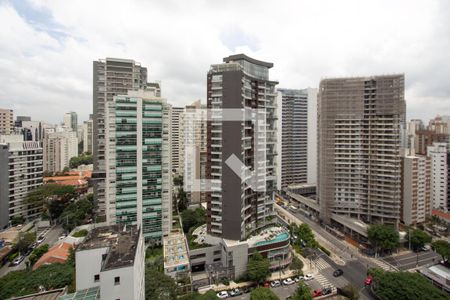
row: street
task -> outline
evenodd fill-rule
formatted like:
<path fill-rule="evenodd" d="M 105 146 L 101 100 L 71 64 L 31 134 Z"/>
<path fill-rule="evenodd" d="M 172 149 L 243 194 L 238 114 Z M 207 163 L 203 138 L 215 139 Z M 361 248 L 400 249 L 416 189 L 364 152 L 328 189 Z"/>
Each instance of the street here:
<path fill-rule="evenodd" d="M 51 247 L 59 241 L 59 237 L 63 232 L 63 228 L 59 225 L 52 227 L 47 233 L 43 241 L 40 245 L 47 244 Z M 4 276 L 10 272 L 13 271 L 23 270 L 26 269 L 26 264 L 28 261 L 28 255 L 20 264 L 16 266 L 10 266 L 9 262 L 0 268 L 0 278 Z"/>

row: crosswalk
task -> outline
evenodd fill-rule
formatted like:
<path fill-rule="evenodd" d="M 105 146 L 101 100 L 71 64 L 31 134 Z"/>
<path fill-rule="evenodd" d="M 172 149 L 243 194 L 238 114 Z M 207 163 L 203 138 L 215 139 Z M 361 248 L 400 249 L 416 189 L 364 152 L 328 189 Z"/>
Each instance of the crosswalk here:
<path fill-rule="evenodd" d="M 326 277 L 319 273 L 315 276 L 315 280 L 324 288 L 328 287 L 332 287 L 333 286 Z"/>
<path fill-rule="evenodd" d="M 388 264 L 388 263 L 381 261 L 377 259 L 372 259 L 371 261 L 375 264 L 380 268 L 384 270 L 385 271 L 393 271 L 395 268 Z"/>
<path fill-rule="evenodd" d="M 331 267 L 323 258 L 319 258 L 315 260 L 314 263 L 318 270 L 323 270 Z"/>

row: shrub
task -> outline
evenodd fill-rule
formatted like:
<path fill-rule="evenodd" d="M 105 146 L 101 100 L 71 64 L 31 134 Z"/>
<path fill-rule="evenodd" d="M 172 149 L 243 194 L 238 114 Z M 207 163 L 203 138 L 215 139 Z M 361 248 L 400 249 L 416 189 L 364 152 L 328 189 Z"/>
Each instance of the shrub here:
<path fill-rule="evenodd" d="M 81 229 L 83 230 L 80 230 L 74 233 L 72 236 L 77 238 L 86 236 L 88 233 L 89 232 L 85 229 Z"/>

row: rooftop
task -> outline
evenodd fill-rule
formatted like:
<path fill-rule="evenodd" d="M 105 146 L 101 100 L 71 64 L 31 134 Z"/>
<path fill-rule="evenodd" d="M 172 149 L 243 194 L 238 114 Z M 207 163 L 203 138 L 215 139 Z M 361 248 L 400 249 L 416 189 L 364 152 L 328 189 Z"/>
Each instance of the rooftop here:
<path fill-rule="evenodd" d="M 48 291 L 41 292 L 13 298 L 10 299 L 12 300 L 57 300 L 61 298 L 58 298 L 66 292 L 66 288 L 59 288 L 61 289 L 56 289 Z"/>
<path fill-rule="evenodd" d="M 67 259 L 70 253 L 70 249 L 72 248 L 72 244 L 63 242 L 58 244 L 57 244 L 52 247 L 44 254 L 40 257 L 38 261 L 34 264 L 33 269 L 34 270 L 41 266 L 42 265 L 56 263 L 64 263 Z"/>
<path fill-rule="evenodd" d="M 424 267 L 420 269 L 419 270 L 420 273 L 444 288 L 447 292 L 450 292 L 450 269 L 440 264 L 439 264 L 429 267 Z"/>
<path fill-rule="evenodd" d="M 164 251 L 164 267 L 169 268 L 182 265 L 189 265 L 189 257 L 187 251 L 186 241 L 185 236 L 181 233 L 173 233 L 163 239 Z"/>
<path fill-rule="evenodd" d="M 285 228 L 278 226 L 271 226 L 269 227 L 264 229 L 260 232 L 251 236 L 247 239 L 250 248 L 251 247 L 261 246 L 263 245 L 275 243 L 289 239 L 290 236 L 288 232 Z"/>
<path fill-rule="evenodd" d="M 99 286 L 87 289 L 78 291 L 74 293 L 68 294 L 60 297 L 59 300 L 95 300 L 100 299 L 100 288 Z"/>
<path fill-rule="evenodd" d="M 117 224 L 119 225 L 101 226 L 103 227 L 94 228 L 86 237 L 85 241 L 77 247 L 77 252 L 87 250 L 99 248 L 109 248 L 107 256 L 102 267 L 102 271 L 110 269 L 125 267 L 133 265 L 137 246 L 140 235 L 140 230 L 137 225 L 125 225 Z"/>
<path fill-rule="evenodd" d="M 231 55 L 227 57 L 223 58 L 223 62 L 227 62 L 226 63 L 240 60 L 244 60 L 249 62 L 255 64 L 269 68 L 271 68 L 273 67 L 273 63 L 267 62 L 262 61 L 251 58 L 244 54 L 237 54 L 235 55 Z"/>

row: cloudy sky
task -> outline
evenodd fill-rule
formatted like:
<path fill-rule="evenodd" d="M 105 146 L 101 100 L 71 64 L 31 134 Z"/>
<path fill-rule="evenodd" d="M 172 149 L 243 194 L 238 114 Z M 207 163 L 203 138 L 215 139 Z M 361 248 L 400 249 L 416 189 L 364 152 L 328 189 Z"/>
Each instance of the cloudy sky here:
<path fill-rule="evenodd" d="M 450 1 L 444 0 L 380 0 L 374 1 L 352 0 L 271 1 L 255 0 L 246 1 L 232 0 L 149 1 L 77 0 L 0 0 L 0 107 L 14 109 L 15 115 L 30 115 L 33 119 L 60 122 L 65 111 L 77 111 L 80 120 L 85 120 L 92 111 L 92 61 L 100 58 L 115 57 L 134 59 L 149 68 L 149 80 L 162 80 L 163 96 L 175 105 L 185 105 L 197 99 L 205 101 L 206 87 L 206 74 L 211 64 L 220 63 L 225 56 L 242 52 L 257 59 L 274 62 L 271 77 L 279 81 L 280 87 L 291 88 L 317 87 L 321 78 L 326 77 L 405 73 L 408 118 L 428 119 L 438 114 L 450 114 Z"/>

